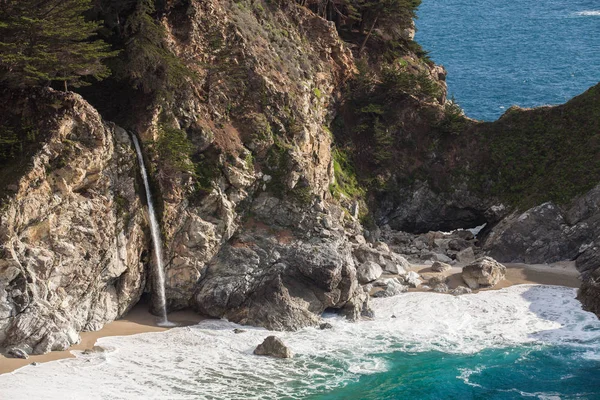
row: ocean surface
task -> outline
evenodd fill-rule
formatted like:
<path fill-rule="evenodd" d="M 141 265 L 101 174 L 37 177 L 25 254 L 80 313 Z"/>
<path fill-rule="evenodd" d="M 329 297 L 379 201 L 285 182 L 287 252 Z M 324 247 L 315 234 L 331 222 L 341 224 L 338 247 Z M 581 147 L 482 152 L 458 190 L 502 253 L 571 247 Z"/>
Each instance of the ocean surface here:
<path fill-rule="evenodd" d="M 600 321 L 592 314 L 582 310 L 574 289 L 556 286 L 520 285 L 500 290 L 456 297 L 437 293 L 408 293 L 385 299 L 374 299 L 373 304 L 376 314 L 375 320 L 350 323 L 335 315 L 326 316 L 334 328 L 327 330 L 309 328 L 294 332 L 270 332 L 263 329 L 243 327 L 247 331 L 236 335 L 232 330 L 239 326 L 226 321 L 210 320 L 191 327 L 175 328 L 167 332 L 141 334 L 136 336 L 103 338 L 97 343 L 107 351 L 85 355 L 76 351 L 77 358 L 25 367 L 11 374 L 0 375 L 0 399 L 12 399 L 281 399 L 600 399 Z M 295 353 L 294 358 L 282 360 L 252 355 L 253 350 L 267 335 L 278 335 Z"/>
<path fill-rule="evenodd" d="M 449 91 L 470 117 L 483 120 L 495 120 L 512 105 L 527 107 L 562 103 L 579 94 L 600 81 L 600 0 L 422 0 L 417 23 L 417 40 L 436 63 L 444 65 L 448 71 Z"/>

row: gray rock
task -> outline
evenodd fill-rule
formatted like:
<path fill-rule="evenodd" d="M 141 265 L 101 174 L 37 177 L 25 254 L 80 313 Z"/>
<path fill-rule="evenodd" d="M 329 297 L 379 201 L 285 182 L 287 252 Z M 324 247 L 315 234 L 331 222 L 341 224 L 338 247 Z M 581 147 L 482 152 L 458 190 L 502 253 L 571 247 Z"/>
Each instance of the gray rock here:
<path fill-rule="evenodd" d="M 19 348 L 11 348 L 7 350 L 6 355 L 11 358 L 28 359 L 29 355 L 23 350 Z"/>
<path fill-rule="evenodd" d="M 239 334 L 247 332 L 245 331 L 247 330 L 236 328 L 232 331 L 236 334 Z"/>
<path fill-rule="evenodd" d="M 595 313 L 600 319 L 600 268 L 596 269 L 599 273 L 596 278 L 589 277 L 584 280 L 578 292 L 577 298 L 581 301 L 583 308 L 586 310 Z"/>
<path fill-rule="evenodd" d="M 437 261 L 433 263 L 431 267 L 432 271 L 439 272 L 444 272 L 448 271 L 452 269 L 452 266 L 448 264 L 441 262 Z"/>
<path fill-rule="evenodd" d="M 490 257 L 482 257 L 464 267 L 462 273 L 462 278 L 469 288 L 473 289 L 477 289 L 481 287 L 492 287 L 505 277 L 506 267 Z"/>
<path fill-rule="evenodd" d="M 208 265 L 200 282 L 193 300 L 193 305 L 200 313 L 246 325 L 262 326 L 271 330 L 295 330 L 308 326 L 318 326 L 321 314 L 328 308 L 338 308 L 341 314 L 353 320 L 361 316 L 369 297 L 359 285 L 353 259 L 348 245 L 341 230 L 336 230 L 336 237 L 309 241 L 282 242 L 266 228 L 241 234 L 237 240 L 244 245 L 234 243 L 225 245 Z M 264 221 L 295 217 L 295 212 L 286 209 L 286 204 L 272 202 L 285 213 L 278 218 L 276 210 L 265 210 Z M 293 225 L 298 233 L 301 225 L 295 219 L 285 223 Z M 254 218 L 259 218 L 262 211 L 257 210 Z M 305 215 L 303 221 L 309 221 L 309 217 Z M 312 231 L 312 226 L 307 226 L 307 231 Z"/>
<path fill-rule="evenodd" d="M 428 281 L 428 285 L 433 288 L 446 283 L 448 278 L 442 275 L 437 275 L 439 276 L 432 276 Z"/>
<path fill-rule="evenodd" d="M 408 287 L 402 284 L 395 279 L 388 279 L 387 284 L 384 290 L 379 291 L 374 294 L 374 297 L 389 297 L 396 296 L 407 291 L 408 291 Z"/>
<path fill-rule="evenodd" d="M 532 208 L 523 213 L 513 213 L 492 228 L 483 243 L 483 247 L 489 255 L 503 262 L 548 263 L 579 258 L 589 244 L 596 238 L 600 237 L 600 184 L 588 192 L 571 202 L 570 207 L 560 206 L 550 202 Z"/>
<path fill-rule="evenodd" d="M 585 248 L 577 258 L 576 261 L 576 265 L 577 269 L 581 272 L 593 271 L 597 268 L 600 268 L 600 244 L 591 243 L 589 246 L 585 246 Z"/>
<path fill-rule="evenodd" d="M 472 247 L 469 247 L 461 251 L 456 254 L 456 261 L 460 263 L 470 263 L 474 261 L 475 259 L 475 255 Z"/>
<path fill-rule="evenodd" d="M 454 261 L 451 258 L 444 254 L 432 252 L 430 252 L 425 255 L 425 259 L 431 260 L 435 262 L 450 263 Z"/>
<path fill-rule="evenodd" d="M 372 261 L 367 261 L 357 267 L 357 276 L 360 283 L 368 283 L 373 281 L 377 279 L 382 275 L 383 271 L 380 265 Z"/>
<path fill-rule="evenodd" d="M 253 353 L 256 355 L 260 355 L 269 356 L 277 358 L 292 358 L 293 354 L 289 348 L 278 338 L 275 336 L 268 336 L 261 344 L 257 346 Z"/>
<path fill-rule="evenodd" d="M 395 253 L 390 253 L 390 260 L 385 261 L 385 271 L 393 274 L 400 275 L 405 275 L 411 267 L 409 262 L 403 257 Z"/>
<path fill-rule="evenodd" d="M 410 271 L 404 278 L 406 283 L 412 288 L 416 288 L 420 286 L 422 282 L 421 281 L 419 274 L 413 271 Z"/>
<path fill-rule="evenodd" d="M 458 238 L 463 240 L 468 241 L 474 240 L 475 237 L 474 236 L 472 232 L 468 230 L 458 230 L 452 234 L 454 235 L 452 236 L 457 236 Z"/>
<path fill-rule="evenodd" d="M 468 294 L 472 293 L 472 290 L 470 288 L 463 286 L 459 286 L 451 291 L 450 290 L 450 294 L 457 296 L 460 295 Z"/>
<path fill-rule="evenodd" d="M 49 104 L 63 104 L 57 115 L 38 115 L 44 122 L 37 137 L 44 140 L 43 146 L 29 161 L 30 168 L 18 179 L 18 190 L 5 199 L 0 215 L 0 232 L 2 251 L 0 258 L 0 347 L 28 349 L 31 354 L 40 354 L 55 350 L 63 350 L 80 341 L 79 332 L 83 330 L 96 330 L 125 314 L 139 299 L 146 285 L 146 271 L 141 254 L 146 252 L 149 241 L 146 235 L 147 216 L 137 191 L 137 161 L 128 136 L 123 130 L 103 120 L 96 110 L 78 95 L 43 89 L 30 105 L 48 111 Z"/>
<path fill-rule="evenodd" d="M 332 324 L 325 322 L 327 323 L 321 323 L 319 326 L 320 330 L 333 329 L 333 325 L 330 325 Z"/>
<path fill-rule="evenodd" d="M 469 247 L 471 247 L 471 244 L 466 240 L 462 239 L 458 238 L 460 239 L 453 239 L 449 241 L 448 245 L 448 249 L 456 251 L 461 251 Z"/>
<path fill-rule="evenodd" d="M 440 293 L 447 293 L 449 290 L 448 284 L 442 283 L 437 285 L 431 289 L 435 292 Z"/>

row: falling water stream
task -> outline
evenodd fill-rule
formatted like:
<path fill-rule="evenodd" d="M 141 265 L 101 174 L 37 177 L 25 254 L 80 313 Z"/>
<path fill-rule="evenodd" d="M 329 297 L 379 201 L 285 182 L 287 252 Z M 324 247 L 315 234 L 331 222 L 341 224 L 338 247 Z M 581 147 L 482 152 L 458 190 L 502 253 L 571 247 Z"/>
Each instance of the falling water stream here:
<path fill-rule="evenodd" d="M 166 307 L 165 282 L 163 261 L 162 248 L 162 243 L 160 235 L 159 227 L 154 208 L 146 169 L 140 145 L 136 135 L 132 133 L 132 137 L 140 165 L 140 169 L 143 180 L 146 193 L 151 232 L 156 262 L 155 284 L 154 287 L 158 300 L 158 307 L 160 312 L 161 320 L 159 323 L 160 326 L 171 326 L 175 325 L 168 321 Z"/>

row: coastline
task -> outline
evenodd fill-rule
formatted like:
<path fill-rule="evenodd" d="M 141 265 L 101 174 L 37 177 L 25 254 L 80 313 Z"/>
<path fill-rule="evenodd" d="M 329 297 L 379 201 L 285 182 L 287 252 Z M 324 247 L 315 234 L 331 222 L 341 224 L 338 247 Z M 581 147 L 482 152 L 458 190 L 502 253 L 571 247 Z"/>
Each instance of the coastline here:
<path fill-rule="evenodd" d="M 41 363 L 76 357 L 70 351 L 91 349 L 99 338 L 114 336 L 126 336 L 150 332 L 160 332 L 171 329 L 155 325 L 157 317 L 149 313 L 147 303 L 139 302 L 124 318 L 108 324 L 98 331 L 81 333 L 81 342 L 65 351 L 53 352 L 42 355 L 31 356 L 27 359 L 20 359 L 6 358 L 0 354 L 0 375 L 13 372 L 22 367 L 34 362 Z M 539 264 L 503 264 L 507 267 L 506 278 L 492 288 L 482 290 L 496 290 L 522 284 L 530 284 L 553 285 L 580 288 L 579 274 L 573 262 L 561 262 L 547 265 Z M 190 310 L 169 313 L 169 321 L 176 322 L 178 326 L 187 326 L 196 324 L 204 319 Z M 450 288 L 463 284 L 460 274 L 462 268 L 456 265 L 448 272 Z M 413 270 L 420 273 L 426 273 L 430 265 L 414 265 Z M 418 289 L 411 289 L 411 291 L 423 291 Z"/>
<path fill-rule="evenodd" d="M 63 351 L 55 351 L 41 355 L 32 355 L 27 359 L 8 358 L 0 354 L 0 375 L 13 372 L 18 369 L 34 362 L 41 363 L 76 357 L 70 352 L 73 350 L 84 350 L 93 348 L 97 340 L 104 337 L 119 336 L 128 336 L 142 333 L 155 332 L 162 332 L 171 329 L 171 328 L 157 326 L 157 317 L 153 315 L 148 311 L 149 307 L 148 303 L 142 301 L 132 308 L 130 312 L 121 319 L 112 322 L 104 326 L 101 330 L 93 332 L 81 332 L 81 340 L 79 344 L 72 346 L 67 350 Z M 190 310 L 183 311 L 177 311 L 169 314 L 169 321 L 177 323 L 177 327 L 194 325 L 206 318 L 196 314 Z"/>

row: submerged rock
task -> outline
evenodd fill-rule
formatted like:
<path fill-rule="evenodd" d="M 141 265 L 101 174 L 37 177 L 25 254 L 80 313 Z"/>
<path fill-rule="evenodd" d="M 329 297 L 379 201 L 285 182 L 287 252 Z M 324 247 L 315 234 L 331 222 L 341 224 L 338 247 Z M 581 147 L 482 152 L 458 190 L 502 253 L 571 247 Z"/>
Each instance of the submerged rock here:
<path fill-rule="evenodd" d="M 259 345 L 258 345 L 254 351 L 254 355 L 260 355 L 269 356 L 277 358 L 292 358 L 293 354 L 289 348 L 280 339 L 275 336 L 269 336 Z"/>
<path fill-rule="evenodd" d="M 482 257 L 464 267 L 462 273 L 462 278 L 469 288 L 473 289 L 477 289 L 481 287 L 491 287 L 495 285 L 505 277 L 506 267 L 490 257 Z"/>

